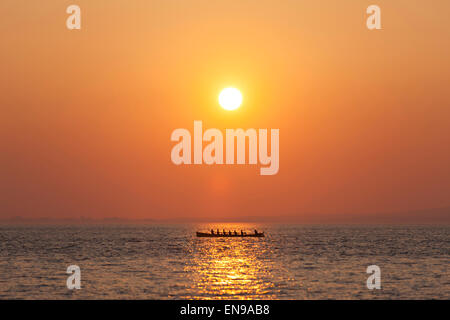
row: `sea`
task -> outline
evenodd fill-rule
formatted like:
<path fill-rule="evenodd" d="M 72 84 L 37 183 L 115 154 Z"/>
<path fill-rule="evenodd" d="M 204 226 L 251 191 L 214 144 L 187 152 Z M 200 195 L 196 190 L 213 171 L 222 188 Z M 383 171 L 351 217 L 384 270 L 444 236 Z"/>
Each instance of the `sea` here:
<path fill-rule="evenodd" d="M 302 299 L 450 299 L 450 226 L 404 226 L 298 225 L 239 223 L 209 224 L 84 225 L 22 226 L 0 226 L 0 299 Z M 255 229 L 265 232 L 265 238 L 196 238 L 196 231 L 208 232 L 212 229 L 245 231 L 251 234 Z M 66 272 L 70 266 L 79 266 L 80 289 L 68 289 L 67 280 L 73 274 Z M 375 283 L 373 271 L 369 266 L 377 266 L 379 290 L 370 285 Z"/>

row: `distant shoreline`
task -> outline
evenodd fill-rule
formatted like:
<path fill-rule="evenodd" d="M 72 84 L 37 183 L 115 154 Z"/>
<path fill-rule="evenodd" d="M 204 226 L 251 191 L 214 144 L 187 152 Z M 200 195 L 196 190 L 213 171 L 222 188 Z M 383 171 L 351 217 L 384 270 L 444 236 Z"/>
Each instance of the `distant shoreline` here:
<path fill-rule="evenodd" d="M 18 216 L 4 218 L 0 218 L 0 225 L 31 225 L 60 224 L 88 225 L 109 224 L 113 225 L 150 224 L 173 224 L 206 223 L 262 223 L 285 224 L 307 224 L 330 225 L 384 225 L 388 224 L 399 225 L 450 225 L 450 207 L 445 208 L 427 209 L 404 212 L 383 213 L 339 214 L 306 214 L 269 216 L 250 216 L 228 217 L 194 217 L 190 218 L 186 217 L 178 217 L 162 219 L 153 219 L 151 218 L 139 219 L 113 217 L 103 218 L 90 218 L 86 217 L 70 218 L 53 218 L 49 217 L 33 218 Z"/>

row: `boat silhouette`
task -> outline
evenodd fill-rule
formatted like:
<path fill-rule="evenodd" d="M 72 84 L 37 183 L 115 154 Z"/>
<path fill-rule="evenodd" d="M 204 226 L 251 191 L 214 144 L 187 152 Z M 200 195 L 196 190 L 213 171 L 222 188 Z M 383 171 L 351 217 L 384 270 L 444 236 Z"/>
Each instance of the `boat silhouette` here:
<path fill-rule="evenodd" d="M 218 237 L 265 237 L 264 232 L 250 233 L 249 234 L 245 233 L 235 233 L 231 232 L 219 233 L 196 232 L 196 236 L 199 237 L 209 237 L 213 238 Z"/>

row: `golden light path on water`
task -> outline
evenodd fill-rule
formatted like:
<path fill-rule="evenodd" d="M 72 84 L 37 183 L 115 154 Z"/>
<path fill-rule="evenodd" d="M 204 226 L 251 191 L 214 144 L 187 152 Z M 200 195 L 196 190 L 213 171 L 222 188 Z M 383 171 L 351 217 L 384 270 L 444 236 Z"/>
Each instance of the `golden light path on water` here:
<path fill-rule="evenodd" d="M 191 296 L 187 296 L 188 299 L 229 299 L 268 299 L 275 298 L 275 289 L 272 281 L 266 281 L 272 279 L 273 262 L 266 258 L 273 254 L 270 242 L 267 238 L 197 238 L 193 243 L 191 260 L 185 267 L 186 274 L 192 277 Z M 240 232 L 241 229 L 250 232 L 245 224 L 221 224 L 225 229 Z M 216 230 L 217 226 L 212 224 L 203 226 L 202 230 Z"/>

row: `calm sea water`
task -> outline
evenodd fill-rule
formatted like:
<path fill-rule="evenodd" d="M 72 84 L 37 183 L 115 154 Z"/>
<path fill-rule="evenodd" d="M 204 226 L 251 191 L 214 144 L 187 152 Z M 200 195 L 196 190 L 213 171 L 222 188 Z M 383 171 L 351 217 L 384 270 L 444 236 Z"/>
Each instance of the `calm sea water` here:
<path fill-rule="evenodd" d="M 410 226 L 307 226 L 250 224 L 191 225 L 99 226 L 0 226 L 0 299 L 241 299 L 421 299 L 450 299 L 450 227 Z M 195 238 L 195 230 L 209 230 L 217 227 L 229 229 L 264 230 L 267 238 L 243 239 L 225 238 L 219 239 Z M 68 290 L 66 286 L 66 270 L 69 265 L 78 265 L 81 269 L 81 290 Z M 374 264 L 381 268 L 381 290 L 368 290 L 366 268 Z"/>

